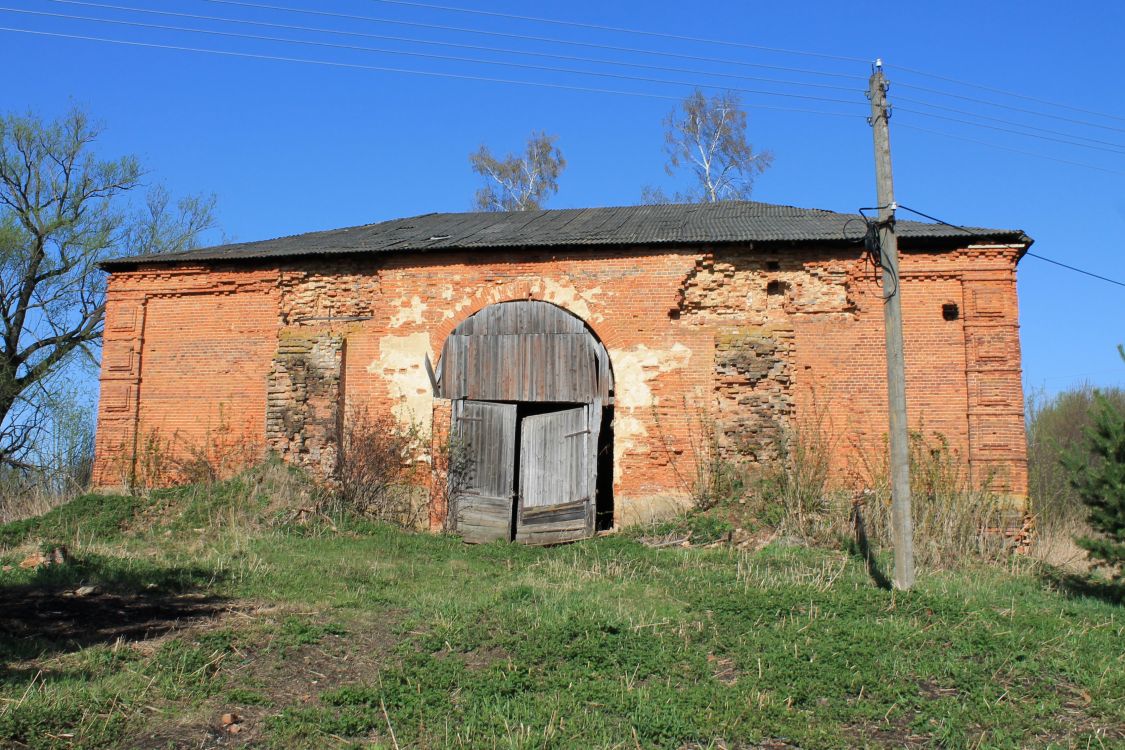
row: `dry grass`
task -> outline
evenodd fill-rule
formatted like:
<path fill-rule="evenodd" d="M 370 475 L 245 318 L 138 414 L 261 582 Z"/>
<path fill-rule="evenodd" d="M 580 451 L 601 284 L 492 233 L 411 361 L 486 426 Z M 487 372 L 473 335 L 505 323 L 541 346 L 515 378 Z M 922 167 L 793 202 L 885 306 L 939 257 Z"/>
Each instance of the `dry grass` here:
<path fill-rule="evenodd" d="M 0 524 L 43 515 L 52 509 L 69 501 L 85 491 L 89 478 L 88 464 L 84 472 L 77 474 L 64 470 L 34 469 L 25 471 L 10 469 L 0 472 Z"/>
<path fill-rule="evenodd" d="M 8 494 L 4 491 L 3 498 L 0 502 L 0 525 L 28 518 L 39 516 L 44 514 L 53 508 L 67 501 L 70 496 L 40 491 L 31 491 Z"/>
<path fill-rule="evenodd" d="M 1091 535 L 1090 527 L 1083 521 L 1072 517 L 1067 523 L 1057 520 L 1038 529 L 1034 537 L 1030 550 L 1030 558 L 1067 572 L 1084 575 L 1089 573 L 1092 569 L 1087 552 L 1074 541 L 1077 538 Z"/>
<path fill-rule="evenodd" d="M 860 533 L 874 549 L 892 547 L 891 494 L 889 483 L 889 460 L 885 449 L 876 454 L 856 450 L 855 468 L 848 477 L 833 477 L 828 460 L 839 440 L 827 432 L 824 420 L 812 419 L 798 426 L 787 437 L 785 462 L 765 472 L 759 484 L 760 502 L 780 509 L 780 531 L 819 545 L 833 546 Z M 966 463 L 939 432 L 926 434 L 920 430 L 910 435 L 912 510 L 916 564 L 935 569 L 955 567 L 965 562 L 1000 561 L 1007 559 L 1012 551 L 1002 534 L 989 531 L 998 527 L 1004 507 L 999 496 L 991 489 L 989 481 L 973 482 Z"/>
<path fill-rule="evenodd" d="M 156 427 L 145 430 L 139 435 L 135 447 L 122 442 L 113 452 L 113 469 L 119 485 L 134 494 L 145 495 L 157 488 L 188 484 L 210 484 L 231 478 L 243 471 L 262 462 L 266 453 L 265 447 L 248 426 L 237 427 L 229 420 L 221 403 L 216 424 L 207 423 L 201 435 L 189 436 L 178 430 L 168 434 Z"/>

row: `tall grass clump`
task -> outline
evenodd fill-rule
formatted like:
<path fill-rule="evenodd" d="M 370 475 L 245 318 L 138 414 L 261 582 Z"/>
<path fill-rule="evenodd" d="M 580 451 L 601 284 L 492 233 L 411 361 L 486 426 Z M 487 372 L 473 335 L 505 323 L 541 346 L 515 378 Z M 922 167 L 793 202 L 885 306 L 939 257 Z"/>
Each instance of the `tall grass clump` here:
<path fill-rule="evenodd" d="M 705 511 L 724 504 L 741 500 L 749 489 L 748 468 L 723 453 L 715 422 L 701 415 L 692 430 L 689 438 L 694 458 L 694 474 L 690 485 L 693 510 Z"/>
<path fill-rule="evenodd" d="M 785 531 L 811 540 L 824 538 L 838 515 L 832 511 L 841 507 L 842 492 L 830 485 L 831 473 L 830 457 L 837 442 L 827 428 L 824 411 L 814 408 L 811 417 L 784 429 L 781 440 L 781 460 L 768 466 L 761 472 L 758 484 L 760 494 L 767 504 L 776 507 L 782 519 L 782 526 Z"/>
<path fill-rule="evenodd" d="M 814 544 L 832 545 L 859 535 L 876 548 L 892 547 L 891 499 L 889 457 L 886 445 L 879 452 L 855 448 L 852 468 L 845 474 L 834 470 L 830 457 L 835 454 L 838 440 L 827 427 L 825 418 L 815 416 L 796 424 L 784 434 L 783 460 L 760 473 L 757 503 L 778 509 L 780 531 Z M 972 477 L 967 463 L 940 433 L 917 430 L 910 434 L 911 489 L 916 561 L 921 565 L 938 568 L 955 566 L 964 561 L 998 560 L 1007 557 L 1009 549 L 1000 529 L 1002 507 L 999 496 L 991 489 L 990 477 Z"/>
<path fill-rule="evenodd" d="M 1002 505 L 1000 497 L 991 489 L 991 477 L 973 478 L 965 461 L 941 433 L 915 431 L 910 434 L 911 513 L 914 527 L 915 558 L 918 564 L 936 568 L 955 567 L 964 561 L 1001 561 L 1010 555 L 1009 545 L 1000 530 Z M 892 542 L 892 524 L 890 476 L 887 452 L 883 451 L 873 461 L 869 456 L 863 460 L 864 488 L 858 496 L 852 513 L 853 523 L 862 523 L 868 538 L 888 548 Z"/>

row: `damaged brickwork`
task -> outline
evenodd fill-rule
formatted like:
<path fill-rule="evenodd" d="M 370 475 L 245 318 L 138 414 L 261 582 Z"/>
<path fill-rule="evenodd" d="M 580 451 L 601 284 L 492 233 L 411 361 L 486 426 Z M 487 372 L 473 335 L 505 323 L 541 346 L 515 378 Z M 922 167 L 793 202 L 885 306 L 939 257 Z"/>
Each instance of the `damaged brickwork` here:
<path fill-rule="evenodd" d="M 781 448 L 793 411 L 791 359 L 793 336 L 792 328 L 776 327 L 721 327 L 716 332 L 716 407 L 715 422 L 718 445 L 728 459 L 735 457 L 752 464 L 768 464 L 781 458 Z"/>
<path fill-rule="evenodd" d="M 745 464 L 762 465 L 782 459 L 784 441 L 791 430 L 796 406 L 794 363 L 796 339 L 795 321 L 803 316 L 834 317 L 854 321 L 857 308 L 849 281 L 849 264 L 811 248 L 784 254 L 775 252 L 721 251 L 701 257 L 686 277 L 678 297 L 677 316 L 691 324 L 713 327 L 715 342 L 715 405 L 713 424 L 718 447 L 724 457 Z"/>
<path fill-rule="evenodd" d="M 343 354 L 343 336 L 336 334 L 302 335 L 289 333 L 281 337 L 268 378 L 265 429 L 267 446 L 288 462 L 310 470 L 316 475 L 327 479 L 335 475 L 339 451 L 339 437 L 341 433 L 341 378 Z"/>

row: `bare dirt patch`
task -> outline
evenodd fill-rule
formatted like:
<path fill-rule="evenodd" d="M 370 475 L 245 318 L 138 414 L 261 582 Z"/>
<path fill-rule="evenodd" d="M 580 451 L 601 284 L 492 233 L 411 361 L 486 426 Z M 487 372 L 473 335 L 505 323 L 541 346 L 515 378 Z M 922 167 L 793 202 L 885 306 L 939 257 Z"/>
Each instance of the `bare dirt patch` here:
<path fill-rule="evenodd" d="M 296 645 L 285 643 L 283 638 L 263 636 L 260 643 L 239 646 L 234 655 L 223 667 L 226 690 L 191 711 L 191 719 L 149 724 L 127 739 L 123 746 L 166 750 L 258 746 L 264 740 L 263 731 L 266 720 L 287 708 L 318 705 L 322 694 L 349 685 L 369 685 L 377 682 L 381 670 L 397 661 L 395 650 L 402 637 L 394 631 L 404 614 L 396 610 L 350 616 L 342 634 L 325 634 L 317 642 Z M 274 632 L 291 613 L 275 608 L 245 608 L 237 620 L 226 620 L 223 624 L 248 626 L 253 632 Z M 303 613 L 303 618 L 314 625 L 333 622 L 332 612 Z M 236 722 L 223 721 L 232 714 Z"/>

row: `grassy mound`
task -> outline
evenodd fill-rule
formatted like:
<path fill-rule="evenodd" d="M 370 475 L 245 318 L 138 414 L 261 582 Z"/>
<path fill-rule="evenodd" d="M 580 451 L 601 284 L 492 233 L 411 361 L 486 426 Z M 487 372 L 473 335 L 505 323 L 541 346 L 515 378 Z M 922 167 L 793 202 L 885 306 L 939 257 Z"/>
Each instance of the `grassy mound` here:
<path fill-rule="evenodd" d="M 313 498 L 281 473 L 249 473 L 230 482 L 154 493 L 147 498 L 91 499 L 8 532 L 23 545 L 64 531 L 73 558 L 60 568 L 0 573 L 0 746 L 45 748 L 250 746 L 271 748 L 350 747 L 658 748 L 923 746 L 1072 747 L 1125 745 L 1125 634 L 1120 605 L 1048 582 L 1030 562 L 923 572 L 916 590 L 904 595 L 873 586 L 863 560 L 839 550 L 767 544 L 764 548 L 647 546 L 630 533 L 547 549 L 501 544 L 465 546 L 456 539 L 341 518 L 301 524 L 297 512 Z M 694 517 L 662 531 L 693 534 L 693 544 L 724 537 L 727 527 Z"/>

